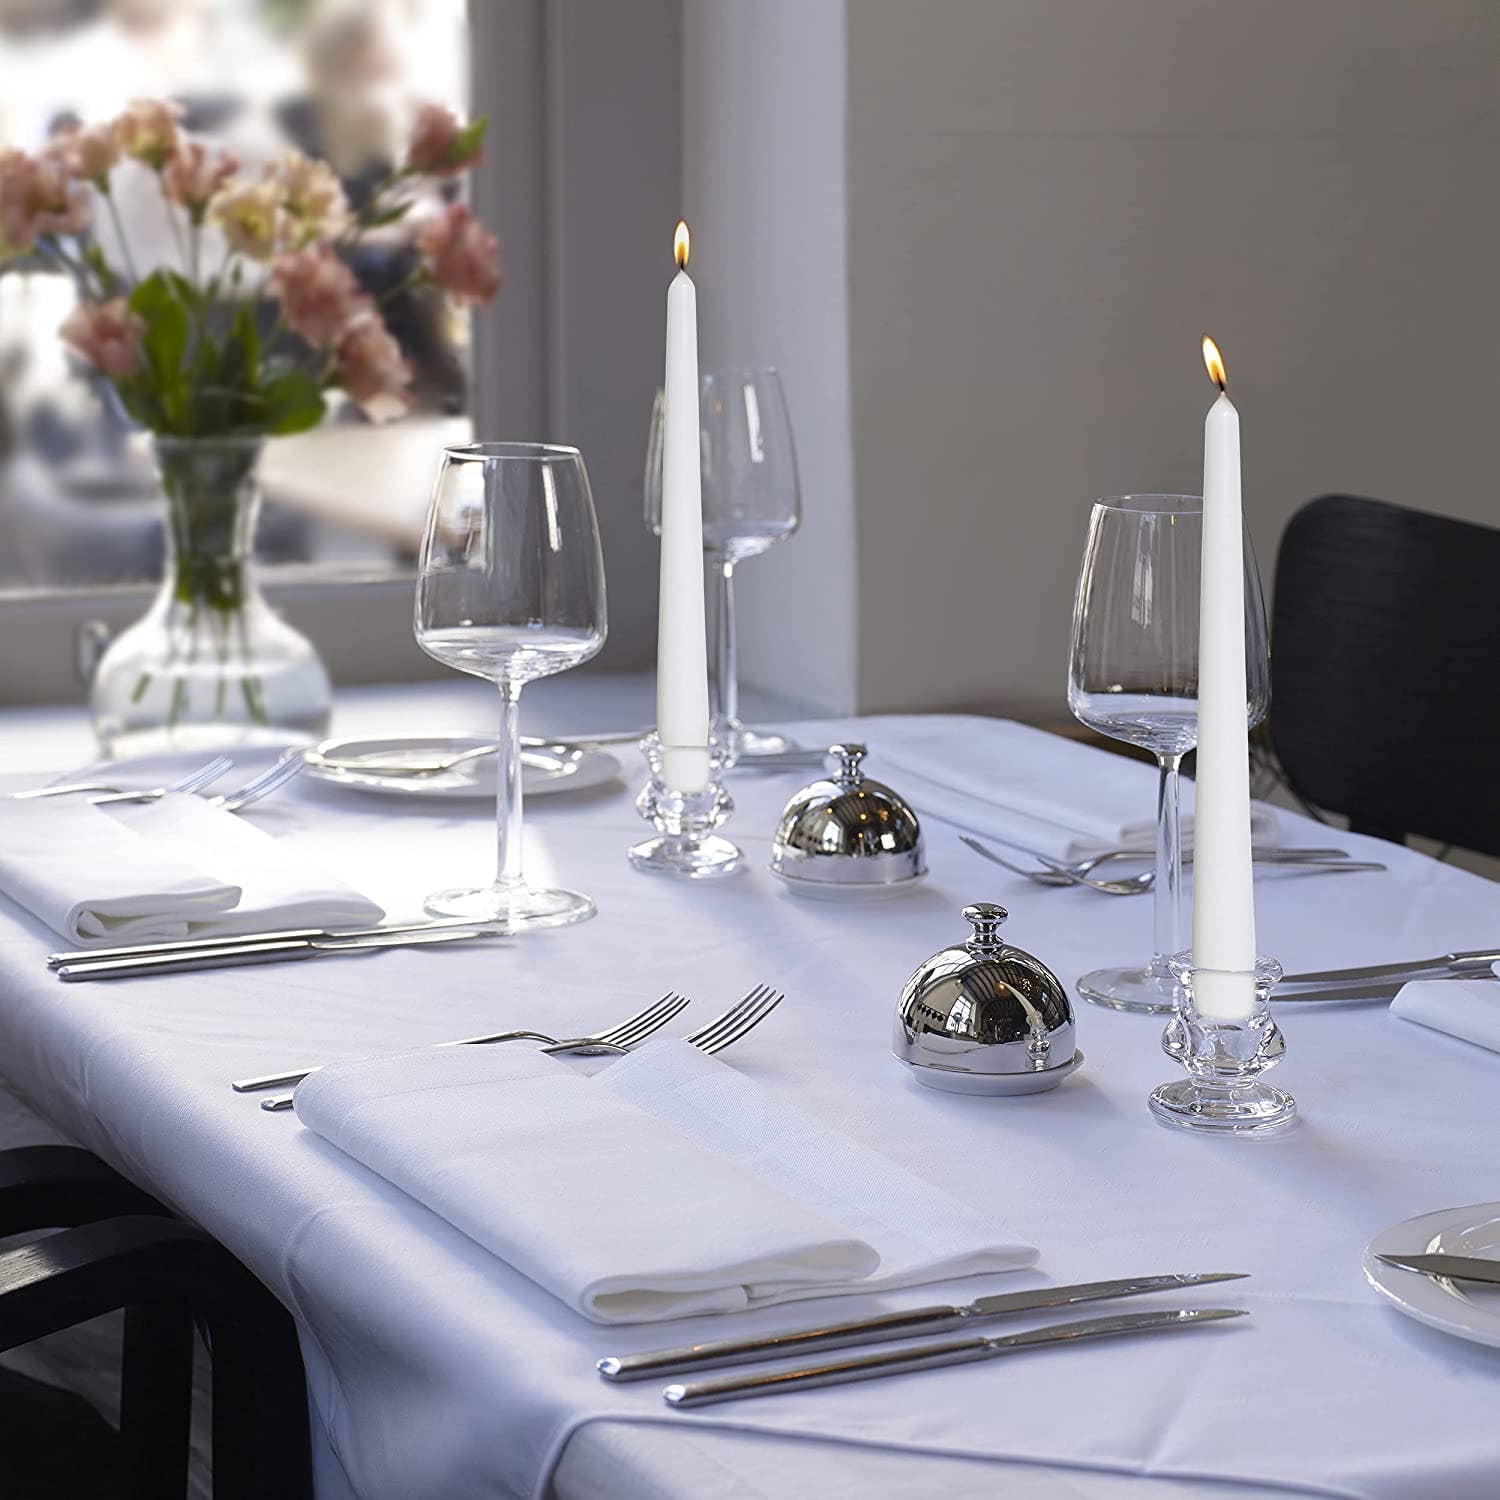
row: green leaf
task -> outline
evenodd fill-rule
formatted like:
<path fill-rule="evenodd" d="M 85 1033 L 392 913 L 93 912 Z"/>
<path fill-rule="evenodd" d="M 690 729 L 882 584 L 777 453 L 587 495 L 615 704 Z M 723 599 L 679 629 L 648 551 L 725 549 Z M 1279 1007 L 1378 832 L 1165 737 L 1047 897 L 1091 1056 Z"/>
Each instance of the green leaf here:
<path fill-rule="evenodd" d="M 189 315 L 171 282 L 170 273 L 159 270 L 139 283 L 128 300 L 128 305 L 145 323 L 146 329 L 142 344 L 147 370 L 168 431 L 180 431 L 185 420 L 188 393 L 182 367 L 191 332 Z"/>
<path fill-rule="evenodd" d="M 361 214 L 361 222 L 364 228 L 377 228 L 396 222 L 403 218 L 412 207 L 416 200 L 406 200 L 387 209 Z"/>
<path fill-rule="evenodd" d="M 472 121 L 455 135 L 444 154 L 444 164 L 449 165 L 466 159 L 475 153 L 481 146 L 488 123 L 488 116 L 480 116 Z"/>
<path fill-rule="evenodd" d="M 291 368 L 262 387 L 261 393 L 266 402 L 265 430 L 276 435 L 286 435 L 306 430 L 317 425 L 325 413 L 325 402 L 317 381 L 305 371 Z"/>

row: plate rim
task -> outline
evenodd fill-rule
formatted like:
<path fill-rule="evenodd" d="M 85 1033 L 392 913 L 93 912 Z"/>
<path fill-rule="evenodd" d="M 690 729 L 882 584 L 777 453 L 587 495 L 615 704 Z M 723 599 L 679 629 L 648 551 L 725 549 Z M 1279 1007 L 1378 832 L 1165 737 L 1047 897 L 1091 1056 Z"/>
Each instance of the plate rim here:
<path fill-rule="evenodd" d="M 1490 1201 L 1441 1209 L 1407 1219 L 1378 1232 L 1367 1244 L 1362 1255 L 1362 1267 L 1367 1283 L 1401 1313 L 1430 1327 L 1472 1343 L 1500 1349 L 1500 1308 L 1493 1313 L 1445 1289 L 1437 1280 L 1423 1274 L 1385 1265 L 1377 1258 L 1380 1253 L 1424 1253 L 1437 1235 L 1462 1226 L 1466 1220 L 1486 1216 L 1500 1218 L 1500 1201 Z"/>
<path fill-rule="evenodd" d="M 305 773 L 322 783 L 380 796 L 409 797 L 433 801 L 492 800 L 493 790 L 410 781 L 399 777 L 386 777 L 325 759 L 323 747 L 387 744 L 422 746 L 450 743 L 460 750 L 487 743 L 485 734 L 469 731 L 332 736 L 304 749 Z M 603 785 L 623 773 L 623 764 L 605 748 L 593 746 L 577 746 L 567 763 L 560 763 L 556 772 L 545 777 L 549 789 L 562 787 L 581 777 L 586 765 L 599 768 L 598 778 L 584 780 L 580 790 Z M 523 747 L 523 760 L 528 753 L 535 754 L 539 746 Z M 538 789 L 534 789 L 535 795 L 547 795 Z"/>

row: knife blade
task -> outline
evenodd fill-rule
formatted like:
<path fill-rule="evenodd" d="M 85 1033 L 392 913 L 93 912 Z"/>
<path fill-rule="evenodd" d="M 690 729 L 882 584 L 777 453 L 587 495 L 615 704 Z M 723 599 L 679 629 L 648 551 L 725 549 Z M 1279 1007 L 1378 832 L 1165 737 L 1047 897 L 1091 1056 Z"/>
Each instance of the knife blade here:
<path fill-rule="evenodd" d="M 968 1304 L 929 1306 L 843 1322 L 738 1339 L 726 1339 L 600 1359 L 595 1367 L 604 1379 L 617 1383 L 754 1361 L 781 1359 L 809 1352 L 881 1342 L 942 1331 L 1005 1315 L 1070 1306 L 1080 1303 L 1243 1278 L 1247 1273 L 1166 1274 L 1041 1288 L 980 1298 Z"/>
<path fill-rule="evenodd" d="M 128 958 L 157 954 L 190 953 L 251 943 L 325 939 L 335 940 L 474 927 L 473 918 L 429 918 L 411 922 L 352 929 L 334 929 L 313 927 L 278 929 L 159 941 L 107 948 L 90 948 L 48 954 L 47 966 L 54 969 L 66 964 Z"/>
<path fill-rule="evenodd" d="M 1427 977 L 1448 973 L 1478 977 L 1489 971 L 1492 964 L 1500 960 L 1500 952 L 1473 950 L 1450 953 L 1431 958 L 1386 964 L 1307 972 L 1284 976 L 1280 984 L 1292 984 L 1357 981 L 1368 979 L 1414 978 Z"/>
<path fill-rule="evenodd" d="M 972 1338 L 938 1341 L 844 1360 L 775 1371 L 751 1372 L 664 1387 L 663 1398 L 668 1405 L 680 1409 L 798 1389 L 832 1385 L 987 1359 L 1038 1348 L 1105 1337 L 1173 1330 L 1247 1315 L 1244 1308 L 1179 1308 L 1152 1312 L 1059 1323 L 1000 1338 Z"/>
<path fill-rule="evenodd" d="M 1475 1281 L 1500 1285 L 1500 1260 L 1438 1253 L 1408 1255 L 1378 1254 L 1376 1258 L 1386 1264 L 1432 1276 Z"/>
<path fill-rule="evenodd" d="M 60 980 L 71 982 L 147 976 L 297 960 L 343 954 L 373 953 L 384 949 L 483 939 L 508 935 L 505 928 L 470 925 L 452 929 L 381 934 L 349 939 L 320 938 L 250 943 L 216 947 L 206 952 L 182 952 L 61 964 L 54 972 Z"/>

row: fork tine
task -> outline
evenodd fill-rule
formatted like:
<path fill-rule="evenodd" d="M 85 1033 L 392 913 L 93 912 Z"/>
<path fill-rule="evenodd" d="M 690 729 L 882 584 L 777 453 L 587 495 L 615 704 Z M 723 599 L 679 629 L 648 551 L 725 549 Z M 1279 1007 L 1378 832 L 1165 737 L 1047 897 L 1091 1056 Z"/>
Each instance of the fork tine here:
<path fill-rule="evenodd" d="M 166 791 L 179 792 L 192 792 L 211 782 L 228 770 L 232 768 L 233 762 L 228 756 L 218 755 L 195 771 L 166 787 Z"/>
<path fill-rule="evenodd" d="M 249 783 L 226 795 L 220 805 L 225 811 L 236 812 L 256 801 L 260 800 L 300 773 L 306 763 L 299 753 L 281 758 L 271 767 Z"/>
<path fill-rule="evenodd" d="M 686 1040 L 694 1045 L 705 1047 L 713 1042 L 721 1034 L 736 1024 L 739 1018 L 771 992 L 769 986 L 758 985 L 726 1011 L 689 1035 Z"/>
<path fill-rule="evenodd" d="M 757 1005 L 746 1012 L 729 1032 L 718 1037 L 702 1048 L 709 1053 L 718 1053 L 739 1040 L 758 1025 L 778 1006 L 785 997 L 783 992 L 769 992 Z"/>
<path fill-rule="evenodd" d="M 688 1002 L 687 998 L 674 992 L 670 992 L 650 1007 L 598 1036 L 601 1042 L 622 1046 L 628 1046 L 659 1029 L 675 1016 Z"/>

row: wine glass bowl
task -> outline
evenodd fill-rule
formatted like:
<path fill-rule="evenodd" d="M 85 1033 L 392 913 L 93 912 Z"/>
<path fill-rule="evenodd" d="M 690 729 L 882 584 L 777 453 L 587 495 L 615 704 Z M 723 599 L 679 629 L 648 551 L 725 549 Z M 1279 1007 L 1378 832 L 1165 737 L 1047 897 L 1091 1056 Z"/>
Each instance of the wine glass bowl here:
<path fill-rule="evenodd" d="M 593 900 L 574 891 L 537 889 L 525 881 L 522 864 L 522 806 L 518 702 L 524 684 L 580 665 L 600 651 L 607 632 L 604 574 L 597 523 L 583 459 L 575 448 L 527 443 L 481 443 L 445 449 L 433 491 L 420 554 L 414 621 L 415 640 L 426 653 L 449 667 L 496 683 L 500 689 L 501 719 L 497 753 L 497 875 L 490 887 L 442 890 L 427 899 L 426 910 L 433 915 L 468 918 L 513 929 L 568 923 L 594 914 Z"/>
<path fill-rule="evenodd" d="M 711 607 L 715 645 L 711 692 L 714 709 L 712 731 L 730 765 L 738 758 L 793 748 L 789 740 L 748 728 L 739 721 L 733 583 L 735 566 L 792 536 L 800 524 L 800 486 L 791 421 L 778 371 L 767 368 L 724 373 L 700 373 L 700 450 L 703 545 L 715 583 Z M 652 532 L 660 535 L 663 415 L 663 398 L 659 392 L 652 413 L 644 482 L 645 518 Z"/>
<path fill-rule="evenodd" d="M 1158 759 L 1159 777 L 1154 955 L 1146 965 L 1093 970 L 1078 980 L 1078 992 L 1093 1002 L 1123 1010 L 1157 1013 L 1174 1010 L 1179 985 L 1168 963 L 1182 947 L 1179 792 L 1181 759 L 1196 745 L 1202 498 L 1177 495 L 1133 495 L 1102 499 L 1094 504 L 1075 597 L 1067 699 L 1074 716 L 1100 734 L 1145 748 Z M 1269 707 L 1270 687 L 1264 603 L 1248 534 L 1244 539 L 1247 730 L 1263 719 Z"/>

